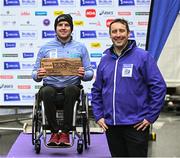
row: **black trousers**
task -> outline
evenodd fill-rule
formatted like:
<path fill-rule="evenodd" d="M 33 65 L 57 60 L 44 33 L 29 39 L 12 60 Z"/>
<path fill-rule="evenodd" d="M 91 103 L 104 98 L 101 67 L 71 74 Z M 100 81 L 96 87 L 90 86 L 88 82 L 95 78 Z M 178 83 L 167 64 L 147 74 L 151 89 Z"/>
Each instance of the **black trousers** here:
<path fill-rule="evenodd" d="M 144 131 L 140 130 L 138 131 L 131 125 L 127 125 L 129 126 L 108 126 L 108 130 L 106 131 L 106 135 L 110 152 L 112 157 L 147 157 L 148 149 L 148 142 L 149 132 L 149 128 L 148 128 Z"/>
<path fill-rule="evenodd" d="M 64 96 L 63 112 L 64 114 L 64 123 L 63 132 L 69 132 L 70 128 L 72 127 L 73 111 L 74 106 L 75 102 L 79 97 L 80 93 L 80 89 L 79 87 L 74 85 L 71 85 L 60 89 L 49 86 L 43 86 L 40 90 L 40 96 L 42 99 L 44 103 L 45 112 L 49 126 L 50 126 L 51 130 L 52 133 L 56 133 L 59 131 L 59 127 L 57 123 L 56 117 L 57 99 L 57 94 L 58 92 L 62 92 Z"/>

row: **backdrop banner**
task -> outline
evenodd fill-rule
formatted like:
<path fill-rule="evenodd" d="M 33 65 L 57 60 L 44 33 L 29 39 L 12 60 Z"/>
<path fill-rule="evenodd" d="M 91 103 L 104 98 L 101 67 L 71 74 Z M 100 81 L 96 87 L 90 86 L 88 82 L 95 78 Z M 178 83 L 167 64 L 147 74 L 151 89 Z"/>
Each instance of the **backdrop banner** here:
<path fill-rule="evenodd" d="M 96 69 L 104 50 L 111 46 L 111 41 L 109 37 L 108 27 L 111 21 L 116 18 L 123 18 L 128 20 L 131 32 L 130 39 L 137 39 L 137 45 L 145 50 L 146 39 L 148 20 L 149 18 L 150 0 L 0 0 L 0 24 L 1 28 L 0 33 L 0 54 L 1 58 L 0 71 L 0 106 L 9 106 L 13 105 L 22 106 L 32 106 L 35 98 L 35 94 L 43 83 L 37 83 L 31 79 L 31 75 L 32 71 L 38 51 L 42 45 L 54 38 L 55 33 L 54 30 L 54 21 L 57 16 L 63 13 L 67 13 L 72 15 L 74 25 L 73 38 L 85 44 L 88 50 L 92 66 L 96 75 Z M 91 99 L 91 89 L 94 78 L 92 81 L 83 83 L 85 90 L 88 94 L 89 99 Z"/>

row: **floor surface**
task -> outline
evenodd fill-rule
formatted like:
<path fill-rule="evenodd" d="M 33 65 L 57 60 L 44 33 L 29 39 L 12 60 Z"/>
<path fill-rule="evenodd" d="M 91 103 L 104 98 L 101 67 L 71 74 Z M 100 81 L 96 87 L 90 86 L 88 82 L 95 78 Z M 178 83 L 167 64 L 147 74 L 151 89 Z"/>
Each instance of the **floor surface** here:
<path fill-rule="evenodd" d="M 153 127 L 152 131 L 156 133 L 156 141 L 149 141 L 149 154 L 148 152 L 149 157 L 180 157 L 180 116 L 178 115 L 174 112 L 162 112 L 159 118 L 153 126 Z M 0 128 L 0 157 L 6 157 L 8 154 L 10 150 L 16 139 L 22 131 L 6 130 L 1 130 Z M 4 124 L 0 123 L 0 126 L 17 127 L 22 127 L 22 125 L 19 121 L 15 121 L 15 122 L 6 123 Z"/>

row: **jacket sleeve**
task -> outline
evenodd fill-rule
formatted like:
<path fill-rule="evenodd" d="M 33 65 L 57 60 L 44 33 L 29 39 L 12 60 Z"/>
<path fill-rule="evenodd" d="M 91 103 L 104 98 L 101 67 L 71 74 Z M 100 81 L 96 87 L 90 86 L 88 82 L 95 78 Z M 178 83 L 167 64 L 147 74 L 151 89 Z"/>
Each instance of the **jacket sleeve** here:
<path fill-rule="evenodd" d="M 102 92 L 103 82 L 102 77 L 102 73 L 100 69 L 100 65 L 101 65 L 100 63 L 97 69 L 96 78 L 91 91 L 92 95 L 92 99 L 91 103 L 93 111 L 93 112 L 95 119 L 96 123 L 99 119 L 104 117 L 104 111 L 103 113 L 104 109 L 103 107 Z"/>
<path fill-rule="evenodd" d="M 40 49 L 37 56 L 35 64 L 32 71 L 32 76 L 33 80 L 37 82 L 41 82 L 42 80 L 42 78 L 38 79 L 37 76 L 37 72 L 40 67 L 40 63 L 42 58 L 42 51 L 43 53 L 42 49 Z"/>
<path fill-rule="evenodd" d="M 82 51 L 82 63 L 85 70 L 85 74 L 83 78 L 81 79 L 84 81 L 88 81 L 92 80 L 94 73 L 93 69 L 90 62 L 89 54 L 85 46 L 83 44 Z"/>
<path fill-rule="evenodd" d="M 154 59 L 148 53 L 147 60 L 145 63 L 145 68 L 143 73 L 144 73 L 145 78 L 149 91 L 149 96 L 148 101 L 149 99 L 149 105 L 148 114 L 147 114 L 145 119 L 152 123 L 156 121 L 159 116 L 159 115 L 164 104 L 164 101 L 166 93 L 166 84 L 160 71 Z"/>

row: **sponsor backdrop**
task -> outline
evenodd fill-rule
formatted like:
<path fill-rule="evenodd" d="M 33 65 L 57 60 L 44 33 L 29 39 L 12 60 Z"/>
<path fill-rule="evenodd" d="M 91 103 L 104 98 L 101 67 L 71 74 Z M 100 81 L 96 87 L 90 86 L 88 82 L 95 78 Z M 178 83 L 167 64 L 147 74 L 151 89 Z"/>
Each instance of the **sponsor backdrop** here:
<path fill-rule="evenodd" d="M 137 45 L 144 49 L 145 47 L 148 21 L 149 16 L 150 0 L 0 0 L 0 24 L 1 28 L 0 33 L 0 63 L 0 106 L 10 106 L 15 105 L 20 106 L 24 105 L 31 106 L 34 102 L 34 95 L 42 84 L 34 82 L 31 77 L 31 73 L 39 48 L 48 41 L 52 39 L 55 35 L 54 28 L 54 21 L 55 17 L 63 13 L 68 13 L 72 15 L 74 24 L 73 38 L 84 43 L 87 46 L 92 65 L 95 72 L 103 51 L 111 45 L 111 41 L 109 38 L 108 27 L 113 18 L 124 18 L 128 20 L 131 32 L 131 38 L 137 40 Z M 90 93 L 93 81 L 83 83 L 85 89 L 88 93 L 89 99 L 91 99 L 91 95 Z"/>

